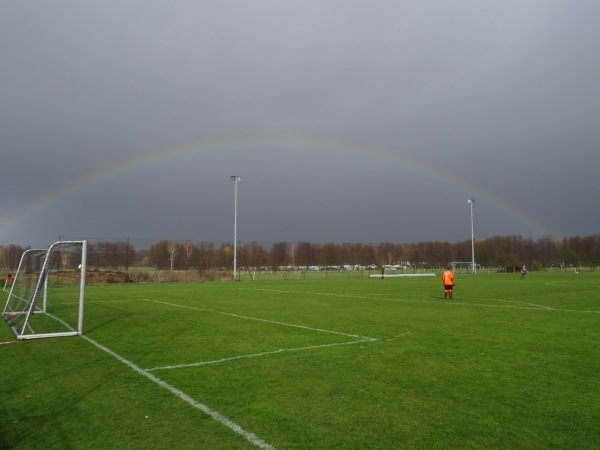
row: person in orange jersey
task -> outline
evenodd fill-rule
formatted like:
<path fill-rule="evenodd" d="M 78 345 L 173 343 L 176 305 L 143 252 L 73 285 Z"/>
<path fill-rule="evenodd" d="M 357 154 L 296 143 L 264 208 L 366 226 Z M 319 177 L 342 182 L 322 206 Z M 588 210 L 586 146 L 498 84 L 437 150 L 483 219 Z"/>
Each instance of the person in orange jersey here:
<path fill-rule="evenodd" d="M 8 286 L 9 287 L 12 283 L 12 279 L 13 280 L 12 274 L 9 273 L 6 278 L 5 281 L 3 289 L 4 290 L 6 291 Z"/>
<path fill-rule="evenodd" d="M 448 296 L 451 300 L 453 297 L 453 288 L 455 284 L 454 281 L 453 274 L 450 267 L 448 266 L 445 271 L 442 275 L 442 279 L 444 286 L 444 298 L 448 298 Z"/>

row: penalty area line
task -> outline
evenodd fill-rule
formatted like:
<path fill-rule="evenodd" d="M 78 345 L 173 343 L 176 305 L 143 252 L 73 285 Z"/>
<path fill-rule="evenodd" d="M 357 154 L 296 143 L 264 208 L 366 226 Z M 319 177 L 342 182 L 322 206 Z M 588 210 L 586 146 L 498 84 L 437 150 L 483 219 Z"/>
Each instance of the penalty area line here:
<path fill-rule="evenodd" d="M 241 359 L 258 357 L 286 352 L 301 351 L 322 348 L 344 345 L 349 345 L 366 342 L 373 342 L 377 340 L 374 338 L 368 338 L 355 341 L 327 344 L 317 345 L 298 348 L 279 349 L 277 350 L 252 354 L 242 355 L 227 358 L 223 358 L 218 360 L 204 361 L 193 363 L 156 367 L 144 370 L 149 372 L 151 371 L 195 367 L 212 364 L 216 364 Z"/>
<path fill-rule="evenodd" d="M 211 409 L 206 405 L 197 401 L 182 391 L 160 379 L 147 371 L 142 369 L 132 362 L 126 359 L 115 352 L 84 335 L 80 336 L 96 347 L 112 356 L 122 363 L 128 366 L 136 372 L 162 387 L 166 389 L 177 397 L 199 410 L 243 437 L 251 443 L 260 448 L 268 450 L 275 450 L 275 448 L 252 433 L 245 430 L 240 426 L 221 414 Z"/>
<path fill-rule="evenodd" d="M 174 307 L 187 309 L 204 312 L 208 312 L 233 317 L 240 319 L 255 321 L 290 327 L 331 334 L 361 339 L 362 340 L 371 340 L 374 338 L 352 334 L 330 330 L 283 322 L 254 317 L 247 316 L 221 311 L 202 308 L 188 306 L 165 302 L 157 300 L 145 299 L 147 301 Z"/>

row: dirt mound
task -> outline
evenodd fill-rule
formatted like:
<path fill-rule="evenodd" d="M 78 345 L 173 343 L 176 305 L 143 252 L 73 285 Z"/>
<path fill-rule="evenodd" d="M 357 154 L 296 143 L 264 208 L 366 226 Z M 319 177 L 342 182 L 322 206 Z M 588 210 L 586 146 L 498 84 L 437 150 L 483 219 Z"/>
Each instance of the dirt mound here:
<path fill-rule="evenodd" d="M 97 284 L 133 283 L 146 280 L 140 279 L 140 273 L 130 274 L 122 271 L 108 270 L 88 270 L 86 273 L 86 284 L 90 285 Z M 57 284 L 66 285 L 74 285 L 80 283 L 80 272 L 77 270 L 64 270 L 49 276 L 50 281 L 55 275 Z"/>
<path fill-rule="evenodd" d="M 131 277 L 127 273 L 119 271 L 99 271 L 88 271 L 86 274 L 86 284 L 102 284 L 125 283 L 130 283 L 134 282 Z"/>

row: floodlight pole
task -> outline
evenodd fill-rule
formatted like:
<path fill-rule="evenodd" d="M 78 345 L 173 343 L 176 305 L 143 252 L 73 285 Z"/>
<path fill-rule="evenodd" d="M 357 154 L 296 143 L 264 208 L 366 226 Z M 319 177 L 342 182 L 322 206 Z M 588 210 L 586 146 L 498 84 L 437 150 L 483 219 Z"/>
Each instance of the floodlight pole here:
<path fill-rule="evenodd" d="M 233 254 L 234 258 L 233 263 L 233 281 L 236 282 L 237 280 L 237 197 L 238 185 L 242 179 L 240 176 L 230 176 L 230 181 L 235 182 L 234 197 L 234 239 Z"/>
<path fill-rule="evenodd" d="M 476 265 L 475 261 L 474 244 L 474 238 L 473 217 L 473 205 L 476 201 L 473 199 L 468 199 L 468 203 L 470 204 L 471 226 L 471 232 L 472 254 L 472 274 L 476 274 Z"/>

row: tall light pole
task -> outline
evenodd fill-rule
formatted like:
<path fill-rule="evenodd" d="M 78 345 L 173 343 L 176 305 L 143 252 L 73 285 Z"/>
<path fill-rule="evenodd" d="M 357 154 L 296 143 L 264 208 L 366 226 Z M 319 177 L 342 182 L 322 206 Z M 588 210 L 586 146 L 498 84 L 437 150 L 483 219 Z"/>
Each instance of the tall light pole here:
<path fill-rule="evenodd" d="M 238 185 L 242 179 L 240 176 L 230 176 L 230 181 L 234 182 L 235 186 L 234 193 L 235 191 L 234 198 L 234 249 L 233 253 L 234 257 L 233 264 L 233 281 L 236 282 L 237 280 L 237 195 Z"/>
<path fill-rule="evenodd" d="M 475 254 L 474 251 L 474 238 L 473 217 L 473 205 L 476 201 L 473 199 L 468 199 L 468 203 L 470 204 L 471 224 L 471 230 L 472 252 L 472 274 L 475 274 L 476 272 Z"/>

